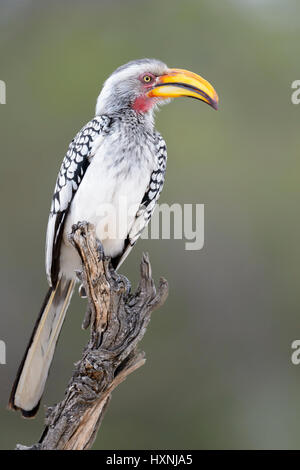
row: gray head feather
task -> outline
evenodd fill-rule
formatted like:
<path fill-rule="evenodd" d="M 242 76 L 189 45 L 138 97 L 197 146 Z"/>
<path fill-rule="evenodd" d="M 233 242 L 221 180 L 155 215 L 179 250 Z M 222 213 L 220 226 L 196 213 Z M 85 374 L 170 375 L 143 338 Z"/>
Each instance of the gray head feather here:
<path fill-rule="evenodd" d="M 131 106 L 135 99 L 143 93 L 142 85 L 139 79 L 140 74 L 151 73 L 157 76 L 162 75 L 168 72 L 168 68 L 167 65 L 160 61 L 155 59 L 141 59 L 132 61 L 116 69 L 105 82 L 97 101 L 96 110 L 96 115 L 105 114 L 112 115 L 119 114 L 127 109 L 131 109 Z"/>

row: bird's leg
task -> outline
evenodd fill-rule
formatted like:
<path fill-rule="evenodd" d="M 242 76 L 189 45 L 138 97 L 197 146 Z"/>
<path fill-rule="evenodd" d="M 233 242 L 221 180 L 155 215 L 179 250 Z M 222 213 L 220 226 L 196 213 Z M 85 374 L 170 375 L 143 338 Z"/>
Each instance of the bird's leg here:
<path fill-rule="evenodd" d="M 117 290 L 122 290 L 127 296 L 131 290 L 131 284 L 129 280 L 124 276 L 123 275 L 118 273 L 115 268 L 114 268 L 110 258 L 106 258 L 104 264 L 105 271 L 107 279 L 111 279 L 115 284 L 116 291 Z"/>
<path fill-rule="evenodd" d="M 84 286 L 82 285 L 84 284 L 80 284 L 79 288 L 78 289 L 79 296 L 82 298 L 87 298 L 87 294 Z"/>
<path fill-rule="evenodd" d="M 87 308 L 82 322 L 82 329 L 86 329 L 90 326 L 92 310 L 88 302 Z M 82 298 L 87 298 L 87 295 L 86 290 L 82 282 L 82 271 L 76 271 L 76 275 L 78 279 L 81 283 L 78 289 L 79 296 Z"/>
<path fill-rule="evenodd" d="M 90 306 L 88 303 L 87 307 L 82 323 L 82 329 L 86 329 L 90 326 L 91 320 L 92 311 Z"/>
<path fill-rule="evenodd" d="M 84 286 L 82 282 L 82 271 L 78 271 L 80 270 L 76 271 L 76 276 L 77 278 L 80 282 L 80 284 L 78 289 L 78 293 L 81 298 L 87 298 L 87 294 Z"/>

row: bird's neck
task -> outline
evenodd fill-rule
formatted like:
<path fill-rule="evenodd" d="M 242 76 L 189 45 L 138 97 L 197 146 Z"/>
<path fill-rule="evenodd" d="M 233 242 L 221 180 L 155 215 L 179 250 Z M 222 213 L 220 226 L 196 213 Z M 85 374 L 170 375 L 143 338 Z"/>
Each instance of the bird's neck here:
<path fill-rule="evenodd" d="M 119 121 L 122 126 L 122 123 L 125 127 L 129 126 L 133 128 L 141 129 L 142 131 L 153 132 L 154 128 L 154 114 L 152 109 L 146 112 L 138 112 L 131 108 L 127 108 L 110 116 L 113 118 L 113 119 Z"/>

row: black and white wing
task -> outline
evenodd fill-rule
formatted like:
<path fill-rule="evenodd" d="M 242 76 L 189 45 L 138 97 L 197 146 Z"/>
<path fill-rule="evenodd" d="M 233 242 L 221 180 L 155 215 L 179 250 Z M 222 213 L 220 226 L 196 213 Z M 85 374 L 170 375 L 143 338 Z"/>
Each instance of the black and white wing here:
<path fill-rule="evenodd" d="M 56 284 L 59 271 L 59 256 L 64 224 L 70 206 L 76 192 L 83 178 L 87 168 L 102 136 L 109 132 L 111 121 L 109 117 L 105 116 L 97 116 L 84 126 L 77 134 L 70 144 L 61 166 L 57 179 L 52 201 L 47 229 L 46 244 L 46 271 L 49 284 L 53 286 Z"/>
<path fill-rule="evenodd" d="M 112 263 L 118 268 L 123 262 L 128 255 L 143 231 L 148 224 L 153 213 L 162 190 L 165 178 L 166 165 L 167 161 L 167 151 L 166 144 L 161 135 L 157 132 L 155 135 L 155 144 L 157 155 L 157 167 L 152 172 L 148 186 L 136 215 L 136 217 L 127 238 L 122 255 Z"/>

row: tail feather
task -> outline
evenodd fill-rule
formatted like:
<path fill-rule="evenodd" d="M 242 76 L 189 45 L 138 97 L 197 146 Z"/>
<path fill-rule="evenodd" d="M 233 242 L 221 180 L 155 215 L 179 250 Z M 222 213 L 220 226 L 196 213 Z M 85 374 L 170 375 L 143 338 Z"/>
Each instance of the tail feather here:
<path fill-rule="evenodd" d="M 27 348 L 23 359 L 20 365 L 12 390 L 9 402 L 9 407 L 13 409 L 20 409 L 24 417 L 33 417 L 37 412 L 44 389 L 49 370 L 53 357 L 57 341 L 74 288 L 75 281 L 61 277 L 54 288 L 50 288 L 46 296 Z"/>

